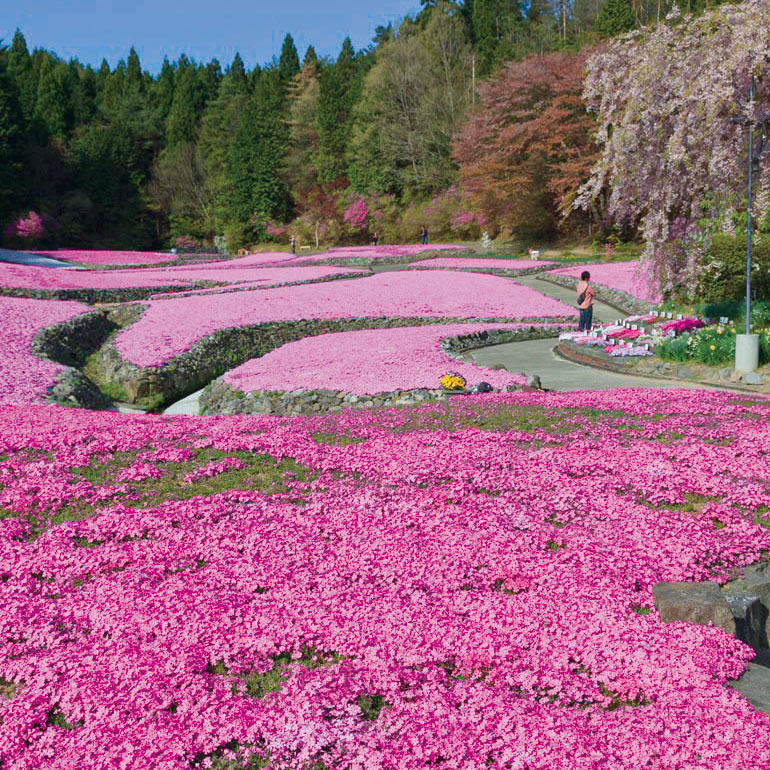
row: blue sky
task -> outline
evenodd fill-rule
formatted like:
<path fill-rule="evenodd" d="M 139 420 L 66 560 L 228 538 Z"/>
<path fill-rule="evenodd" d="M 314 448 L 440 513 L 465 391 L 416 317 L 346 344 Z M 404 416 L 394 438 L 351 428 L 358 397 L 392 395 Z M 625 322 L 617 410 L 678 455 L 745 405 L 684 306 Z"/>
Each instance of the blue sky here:
<path fill-rule="evenodd" d="M 350 36 L 356 50 L 369 44 L 377 25 L 396 20 L 420 8 L 419 0 L 383 0 L 377 3 L 356 0 L 223 0 L 216 2 L 201 0 L 107 0 L 39 0 L 32 2 L 6 0 L 0 16 L 0 39 L 9 44 L 17 27 L 24 33 L 29 48 L 40 47 L 49 49 L 66 59 L 74 57 L 98 67 L 104 57 L 112 66 L 127 55 L 131 45 L 135 46 L 144 69 L 157 73 L 165 55 L 174 61 L 182 52 L 199 61 L 207 62 L 216 57 L 225 67 L 238 50 L 249 68 L 270 61 L 274 55 L 278 56 L 284 36 L 288 31 L 294 38 L 301 57 L 310 43 L 320 55 L 336 56 L 346 35 Z"/>

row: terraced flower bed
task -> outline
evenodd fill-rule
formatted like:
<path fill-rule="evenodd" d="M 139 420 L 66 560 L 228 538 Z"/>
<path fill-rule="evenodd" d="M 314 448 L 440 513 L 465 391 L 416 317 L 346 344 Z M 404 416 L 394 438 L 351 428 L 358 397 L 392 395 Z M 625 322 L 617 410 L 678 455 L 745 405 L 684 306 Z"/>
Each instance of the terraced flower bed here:
<path fill-rule="evenodd" d="M 588 271 L 591 275 L 591 281 L 597 289 L 599 298 L 629 313 L 644 313 L 662 301 L 662 294 L 649 286 L 649 282 L 644 273 L 644 266 L 638 261 L 618 262 L 580 265 L 549 271 L 542 278 L 555 283 L 572 288 L 576 286 L 583 271 Z"/>
<path fill-rule="evenodd" d="M 551 267 L 557 266 L 558 263 L 539 260 L 531 260 L 467 258 L 436 257 L 428 260 L 421 260 L 411 263 L 408 269 L 445 269 L 474 271 L 514 277 L 520 275 L 539 273 Z"/>
<path fill-rule="evenodd" d="M 462 251 L 467 248 L 461 245 L 445 244 L 432 244 L 426 245 L 391 245 L 344 247 L 332 248 L 325 252 L 306 256 L 298 255 L 293 262 L 297 264 L 319 263 L 365 265 L 373 263 L 392 264 L 399 264 L 411 262 L 423 255 L 434 253 L 438 254 L 455 251 Z"/>
<path fill-rule="evenodd" d="M 56 302 L 4 297 L 0 297 L 0 316 L 2 320 L 2 330 L 0 334 L 0 403 L 44 403 L 48 390 L 54 386 L 57 378 L 65 369 L 65 365 L 41 358 L 33 354 L 33 343 L 36 336 L 42 329 L 67 321 L 88 311 L 88 307 L 76 302 Z"/>
<path fill-rule="evenodd" d="M 733 570 L 767 557 L 770 474 L 768 469 L 770 401 L 709 393 L 615 391 L 611 393 L 486 395 L 416 408 L 291 420 L 267 417 L 200 418 L 136 417 L 39 407 L 0 407 L 0 721 L 0 760 L 11 768 L 215 768 L 420 769 L 432 765 L 477 770 L 770 767 L 770 721 L 725 683 L 739 676 L 754 651 L 719 628 L 660 621 L 651 590 L 660 581 L 726 580 Z"/>
<path fill-rule="evenodd" d="M 115 348 L 126 361 L 142 368 L 159 366 L 189 350 L 203 338 L 224 329 L 287 321 L 378 318 L 473 319 L 495 320 L 569 318 L 578 316 L 575 309 L 513 282 L 492 276 L 443 271 L 438 273 L 406 272 L 382 273 L 369 278 L 240 293 L 236 303 L 228 296 L 209 295 L 146 302 L 146 310 L 139 321 L 118 335 Z"/>
<path fill-rule="evenodd" d="M 529 385 L 526 374 L 483 368 L 456 358 L 458 352 L 472 347 L 556 336 L 564 326 L 522 324 L 490 325 L 478 323 L 341 332 L 307 338 L 285 345 L 231 370 L 208 387 L 201 398 L 202 414 L 262 413 L 284 415 L 339 411 L 344 406 L 373 407 L 446 399 L 450 394 L 439 386 L 440 378 L 450 369 L 463 377 L 470 387 L 484 381 L 496 390 L 514 390 Z"/>
<path fill-rule="evenodd" d="M 73 299 L 90 303 L 103 302 L 124 302 L 145 299 L 157 293 L 178 292 L 247 283 L 257 285 L 299 284 L 343 276 L 360 276 L 362 271 L 351 268 L 323 266 L 296 267 L 289 271 L 278 267 L 231 267 L 227 269 L 197 266 L 103 271 L 69 271 L 5 263 L 0 263 L 0 295 L 25 296 L 41 299 Z"/>
<path fill-rule="evenodd" d="M 170 253 L 109 250 L 81 250 L 61 249 L 63 250 L 29 252 L 84 265 L 99 267 L 121 265 L 149 265 L 173 262 L 179 259 L 179 255 Z"/>

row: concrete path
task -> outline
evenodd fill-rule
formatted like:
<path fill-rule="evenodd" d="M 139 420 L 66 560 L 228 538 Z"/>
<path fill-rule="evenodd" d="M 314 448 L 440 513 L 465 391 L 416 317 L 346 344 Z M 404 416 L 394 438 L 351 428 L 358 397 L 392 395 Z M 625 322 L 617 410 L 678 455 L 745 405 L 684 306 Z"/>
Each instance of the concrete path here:
<path fill-rule="evenodd" d="M 521 342 L 500 344 L 466 352 L 465 357 L 480 366 L 490 367 L 496 364 L 501 364 L 510 371 L 540 376 L 542 388 L 558 391 L 598 390 L 625 388 L 654 388 L 658 389 L 685 388 L 701 389 L 706 387 L 698 384 L 640 377 L 604 371 L 596 368 L 570 362 L 556 355 L 553 351 L 557 341 L 553 339 L 546 339 Z"/>
<path fill-rule="evenodd" d="M 519 283 L 540 293 L 558 300 L 572 308 L 576 308 L 576 292 L 572 289 L 560 286 L 540 279 L 537 274 L 531 274 L 512 279 Z M 594 300 L 594 322 L 606 322 L 625 317 L 625 314 L 601 301 Z"/>
<path fill-rule="evenodd" d="M 173 404 L 164 410 L 162 414 L 177 415 L 198 415 L 200 412 L 199 399 L 204 389 L 198 391 L 189 395 L 183 399 Z"/>
<path fill-rule="evenodd" d="M 31 266 L 62 269 L 69 270 L 84 270 L 82 266 L 72 264 L 65 261 L 39 255 L 4 249 L 0 249 L 0 262 L 6 262 Z"/>

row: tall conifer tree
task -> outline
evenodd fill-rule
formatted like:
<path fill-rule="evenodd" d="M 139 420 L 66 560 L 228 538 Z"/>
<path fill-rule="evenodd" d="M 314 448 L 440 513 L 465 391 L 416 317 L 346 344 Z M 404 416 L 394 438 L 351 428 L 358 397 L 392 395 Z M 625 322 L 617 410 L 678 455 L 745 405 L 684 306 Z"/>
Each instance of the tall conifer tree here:
<path fill-rule="evenodd" d="M 278 69 L 279 76 L 282 82 L 287 83 L 300 72 L 300 67 L 298 53 L 293 39 L 291 35 L 287 34 L 283 42 Z"/>

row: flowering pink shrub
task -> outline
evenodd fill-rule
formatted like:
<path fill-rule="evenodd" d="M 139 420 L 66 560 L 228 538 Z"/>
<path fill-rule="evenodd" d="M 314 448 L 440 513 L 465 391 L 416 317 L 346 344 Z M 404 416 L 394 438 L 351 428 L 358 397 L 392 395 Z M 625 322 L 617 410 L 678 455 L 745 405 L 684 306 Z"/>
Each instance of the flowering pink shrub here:
<path fill-rule="evenodd" d="M 440 349 L 441 340 L 486 329 L 520 329 L 522 324 L 492 325 L 453 324 L 449 325 L 344 332 L 306 338 L 283 346 L 259 358 L 253 359 L 230 371 L 223 378 L 226 383 L 243 392 L 259 390 L 282 391 L 325 389 L 357 394 L 371 394 L 421 388 L 437 388 L 440 377 L 451 367 L 472 385 L 484 380 L 499 389 L 509 385 L 526 385 L 527 379 L 524 375 L 487 369 L 452 358 Z"/>
<path fill-rule="evenodd" d="M 637 299 L 650 302 L 656 304 L 662 301 L 662 294 L 655 288 L 651 286 L 644 273 L 645 269 L 644 265 L 638 261 L 630 261 L 626 262 L 616 262 L 585 265 L 577 265 L 552 271 L 555 275 L 563 275 L 578 278 L 585 269 L 591 273 L 591 283 L 622 291 Z"/>
<path fill-rule="evenodd" d="M 767 517 L 770 402 L 751 403 L 724 393 L 628 391 L 462 397 L 443 410 L 434 407 L 309 419 L 137 417 L 37 407 L 0 407 L 0 602 L 1 760 L 15 770 L 146 768 L 181 770 L 265 757 L 270 767 L 389 768 L 420 770 L 437 764 L 470 770 L 569 770 L 769 768 L 770 721 L 724 683 L 740 674 L 754 652 L 718 628 L 660 621 L 651 590 L 658 581 L 723 580 L 732 567 L 755 562 L 770 545 Z M 239 487 L 188 499 L 163 498 L 128 508 L 140 485 L 83 473 L 120 452 L 142 465 L 150 454 L 198 445 L 229 453 L 290 457 L 308 472 L 283 475 L 287 493 L 270 494 Z"/>
<path fill-rule="evenodd" d="M 287 226 L 279 225 L 269 220 L 265 225 L 265 229 L 268 234 L 269 235 L 274 238 L 279 238 L 285 234 L 287 230 Z"/>
<path fill-rule="evenodd" d="M 89 310 L 88 306 L 75 302 L 62 302 L 6 297 L 0 297 L 0 317 L 2 321 L 0 332 L 0 403 L 26 404 L 43 402 L 48 388 L 54 384 L 56 376 L 64 367 L 51 361 L 38 358 L 31 351 L 35 335 L 44 328 L 70 319 Z"/>
<path fill-rule="evenodd" d="M 399 271 L 378 274 L 371 277 L 230 294 L 200 295 L 146 302 L 147 310 L 135 324 L 119 333 L 115 345 L 124 358 L 141 367 L 156 366 L 188 350 L 203 337 L 221 329 L 279 321 L 388 317 L 520 319 L 528 318 L 575 317 L 578 311 L 508 279 L 487 275 L 446 271 L 440 272 Z"/>
<path fill-rule="evenodd" d="M 360 230 L 365 227 L 367 218 L 369 214 L 369 210 L 365 198 L 358 198 L 351 203 L 345 211 L 343 215 L 343 221 L 349 225 L 355 230 Z"/>
<path fill-rule="evenodd" d="M 45 233 L 45 224 L 42 216 L 33 211 L 29 211 L 26 218 L 21 218 L 9 224 L 4 231 L 4 236 L 9 239 L 36 240 L 43 237 Z"/>
<path fill-rule="evenodd" d="M 181 235 L 176 238 L 174 243 L 177 249 L 189 250 L 197 248 L 199 244 L 196 239 L 189 235 Z"/>
<path fill-rule="evenodd" d="M 97 266 L 104 265 L 140 265 L 157 264 L 165 262 L 171 262 L 178 259 L 178 255 L 168 253 L 125 251 L 81 250 L 55 250 L 53 251 L 37 251 L 33 253 L 66 261 L 70 261 L 85 265 Z"/>

